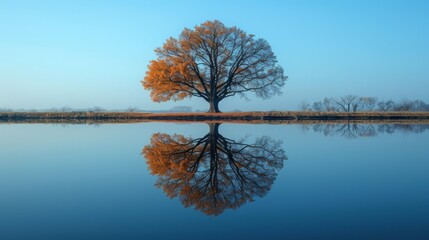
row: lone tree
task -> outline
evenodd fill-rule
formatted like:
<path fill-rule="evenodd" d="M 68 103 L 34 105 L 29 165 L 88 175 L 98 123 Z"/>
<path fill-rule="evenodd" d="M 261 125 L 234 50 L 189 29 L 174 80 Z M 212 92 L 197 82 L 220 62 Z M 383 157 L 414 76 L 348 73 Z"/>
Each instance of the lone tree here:
<path fill-rule="evenodd" d="M 255 39 L 254 35 L 248 34 L 236 27 L 227 27 L 218 20 L 205 22 L 199 26 L 195 26 L 194 30 L 184 28 L 178 39 L 170 37 L 161 48 L 156 48 L 157 59 L 150 62 L 146 75 L 142 83 L 145 89 L 151 90 L 151 97 L 153 101 L 160 102 L 171 100 L 175 101 L 194 96 L 202 98 L 210 104 L 209 112 L 219 112 L 219 102 L 226 98 L 237 95 L 244 97 L 246 92 L 253 92 L 257 97 L 268 98 L 276 94 L 281 94 L 280 89 L 288 78 L 284 74 L 283 68 L 277 64 L 277 59 L 266 40 L 262 39 Z"/>

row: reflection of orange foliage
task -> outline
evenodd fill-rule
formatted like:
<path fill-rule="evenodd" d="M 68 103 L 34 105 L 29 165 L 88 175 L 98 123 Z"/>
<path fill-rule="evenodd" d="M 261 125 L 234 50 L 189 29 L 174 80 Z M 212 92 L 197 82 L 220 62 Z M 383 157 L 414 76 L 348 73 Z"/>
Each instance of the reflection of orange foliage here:
<path fill-rule="evenodd" d="M 194 139 L 188 138 L 181 135 L 170 135 L 158 133 L 152 136 L 151 144 L 144 147 L 143 153 L 151 173 L 160 176 L 156 185 L 164 190 L 170 198 L 178 197 L 186 207 L 193 206 L 207 214 L 216 215 L 221 213 L 228 208 L 236 209 L 248 201 L 253 201 L 253 196 L 263 196 L 269 191 L 277 173 L 286 157 L 279 143 L 265 137 L 257 140 L 254 144 L 246 144 L 241 141 L 237 142 L 226 138 L 217 133 L 217 127 L 203 138 Z"/>
<path fill-rule="evenodd" d="M 153 135 L 151 141 L 151 145 L 145 147 L 143 151 L 149 167 L 151 174 L 158 175 L 165 175 L 169 174 L 170 178 L 178 179 L 182 178 L 188 174 L 187 167 L 190 163 L 195 162 L 196 158 L 194 155 L 184 153 L 186 143 L 190 140 L 181 135 L 171 135 L 158 133 Z M 186 158 L 186 161 L 180 161 L 184 158 Z"/>

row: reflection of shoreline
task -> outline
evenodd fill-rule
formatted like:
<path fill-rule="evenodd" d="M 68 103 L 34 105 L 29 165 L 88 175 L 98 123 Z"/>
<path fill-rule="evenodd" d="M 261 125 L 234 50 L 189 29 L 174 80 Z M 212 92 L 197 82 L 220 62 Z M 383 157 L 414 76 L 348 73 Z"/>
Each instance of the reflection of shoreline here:
<path fill-rule="evenodd" d="M 185 207 L 192 206 L 208 215 L 217 215 L 228 209 L 235 209 L 253 200 L 255 196 L 262 197 L 269 192 L 278 172 L 283 166 L 283 161 L 287 159 L 279 141 L 275 141 L 268 137 L 257 138 L 254 143 L 247 143 L 246 138 L 237 141 L 223 137 L 219 132 L 219 124 L 209 124 L 210 130 L 206 135 L 200 138 L 191 138 L 176 134 L 172 135 L 157 133 L 152 136 L 150 144 L 144 147 L 142 151 L 152 175 L 158 175 L 156 186 L 160 188 L 171 198 L 178 197 Z"/>
<path fill-rule="evenodd" d="M 429 124 L 363 124 L 349 123 L 347 124 L 325 124 L 303 125 L 302 128 L 306 131 L 312 130 L 315 132 L 323 133 L 326 136 L 342 136 L 348 138 L 369 137 L 373 137 L 379 134 L 391 134 L 399 132 L 399 133 L 412 134 L 419 134 L 429 129 Z"/>

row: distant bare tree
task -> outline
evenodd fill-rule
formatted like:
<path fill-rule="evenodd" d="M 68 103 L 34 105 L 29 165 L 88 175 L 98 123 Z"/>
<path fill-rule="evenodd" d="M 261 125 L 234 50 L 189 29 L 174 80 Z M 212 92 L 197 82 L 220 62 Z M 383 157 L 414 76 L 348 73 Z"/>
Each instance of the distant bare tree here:
<path fill-rule="evenodd" d="M 304 111 L 310 111 L 312 110 L 311 106 L 308 102 L 304 100 L 304 102 L 303 100 L 300 104 L 300 109 Z"/>
<path fill-rule="evenodd" d="M 355 112 L 366 110 L 365 107 L 365 101 L 364 103 L 363 98 L 357 98 L 352 104 L 352 111 Z"/>
<path fill-rule="evenodd" d="M 61 110 L 59 111 L 64 112 L 71 112 L 74 110 L 70 107 L 65 106 L 59 109 Z"/>
<path fill-rule="evenodd" d="M 412 102 L 412 111 L 425 111 L 429 110 L 429 108 L 428 110 L 429 105 L 428 105 L 424 102 L 421 100 L 415 100 L 413 101 Z"/>
<path fill-rule="evenodd" d="M 381 111 L 392 111 L 395 105 L 395 102 L 391 100 L 386 100 L 388 101 L 382 101 L 377 104 L 378 106 L 378 110 Z"/>
<path fill-rule="evenodd" d="M 364 110 L 371 111 L 375 108 L 377 102 L 377 98 L 373 97 L 361 97 L 360 100 L 362 102 Z"/>
<path fill-rule="evenodd" d="M 137 110 L 137 108 L 135 107 L 130 107 L 125 110 L 128 112 L 136 112 Z"/>
<path fill-rule="evenodd" d="M 408 100 L 404 100 L 399 103 L 395 104 L 393 111 L 394 110 L 395 111 L 412 111 L 413 107 L 413 102 Z"/>
<path fill-rule="evenodd" d="M 322 100 L 324 101 L 318 101 L 313 103 L 312 108 L 313 110 L 318 111 L 337 111 L 336 105 L 335 103 L 335 99 L 331 98 L 326 98 L 326 97 Z M 311 110 L 310 105 L 309 103 L 307 106 L 301 106 L 301 107 L 304 111 L 304 108 L 302 107 L 305 107 L 310 110 Z"/>
<path fill-rule="evenodd" d="M 174 107 L 173 107 L 168 111 L 173 112 L 192 112 L 192 107 L 188 106 L 176 106 Z"/>
<path fill-rule="evenodd" d="M 328 111 L 335 111 L 337 110 L 335 102 L 335 99 L 331 98 L 327 98 L 325 97 L 323 101 L 323 105 L 325 110 Z"/>
<path fill-rule="evenodd" d="M 357 101 L 358 97 L 354 95 L 348 95 L 346 96 L 340 97 L 336 102 L 337 105 L 339 110 L 342 111 L 347 112 L 356 111 L 353 109 L 357 109 L 357 106 L 355 102 Z"/>
<path fill-rule="evenodd" d="M 314 107 L 312 108 L 316 111 L 324 111 L 324 106 L 322 102 L 320 101 L 316 101 L 318 102 L 314 102 L 312 107 Z"/>
<path fill-rule="evenodd" d="M 87 111 L 92 112 L 102 112 L 107 111 L 105 109 L 98 106 L 94 106 L 96 107 L 89 108 L 89 110 Z"/>
<path fill-rule="evenodd" d="M 428 111 L 429 109 L 429 105 L 424 102 L 425 101 L 419 100 L 402 100 L 401 102 L 394 105 L 393 110 L 396 111 Z"/>

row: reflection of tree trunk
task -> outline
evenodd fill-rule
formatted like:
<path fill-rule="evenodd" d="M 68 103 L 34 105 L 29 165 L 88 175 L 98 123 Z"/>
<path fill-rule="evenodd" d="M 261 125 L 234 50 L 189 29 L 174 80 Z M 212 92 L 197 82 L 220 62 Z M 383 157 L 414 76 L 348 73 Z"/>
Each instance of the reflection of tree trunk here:
<path fill-rule="evenodd" d="M 219 190 L 218 187 L 218 178 L 217 174 L 218 174 L 219 161 L 219 157 L 217 149 L 218 149 L 219 127 L 220 123 L 208 123 L 210 131 L 209 135 L 210 149 L 210 183 L 212 191 L 212 194 L 216 196 Z M 216 208 L 217 206 L 217 198 L 213 196 L 213 204 Z"/>
<path fill-rule="evenodd" d="M 208 123 L 210 131 L 210 135 L 219 135 L 219 131 L 218 131 L 220 123 Z"/>
<path fill-rule="evenodd" d="M 217 99 L 215 99 L 209 102 L 210 106 L 209 111 L 207 111 L 211 113 L 220 112 L 218 105 L 219 105 L 219 100 Z"/>

